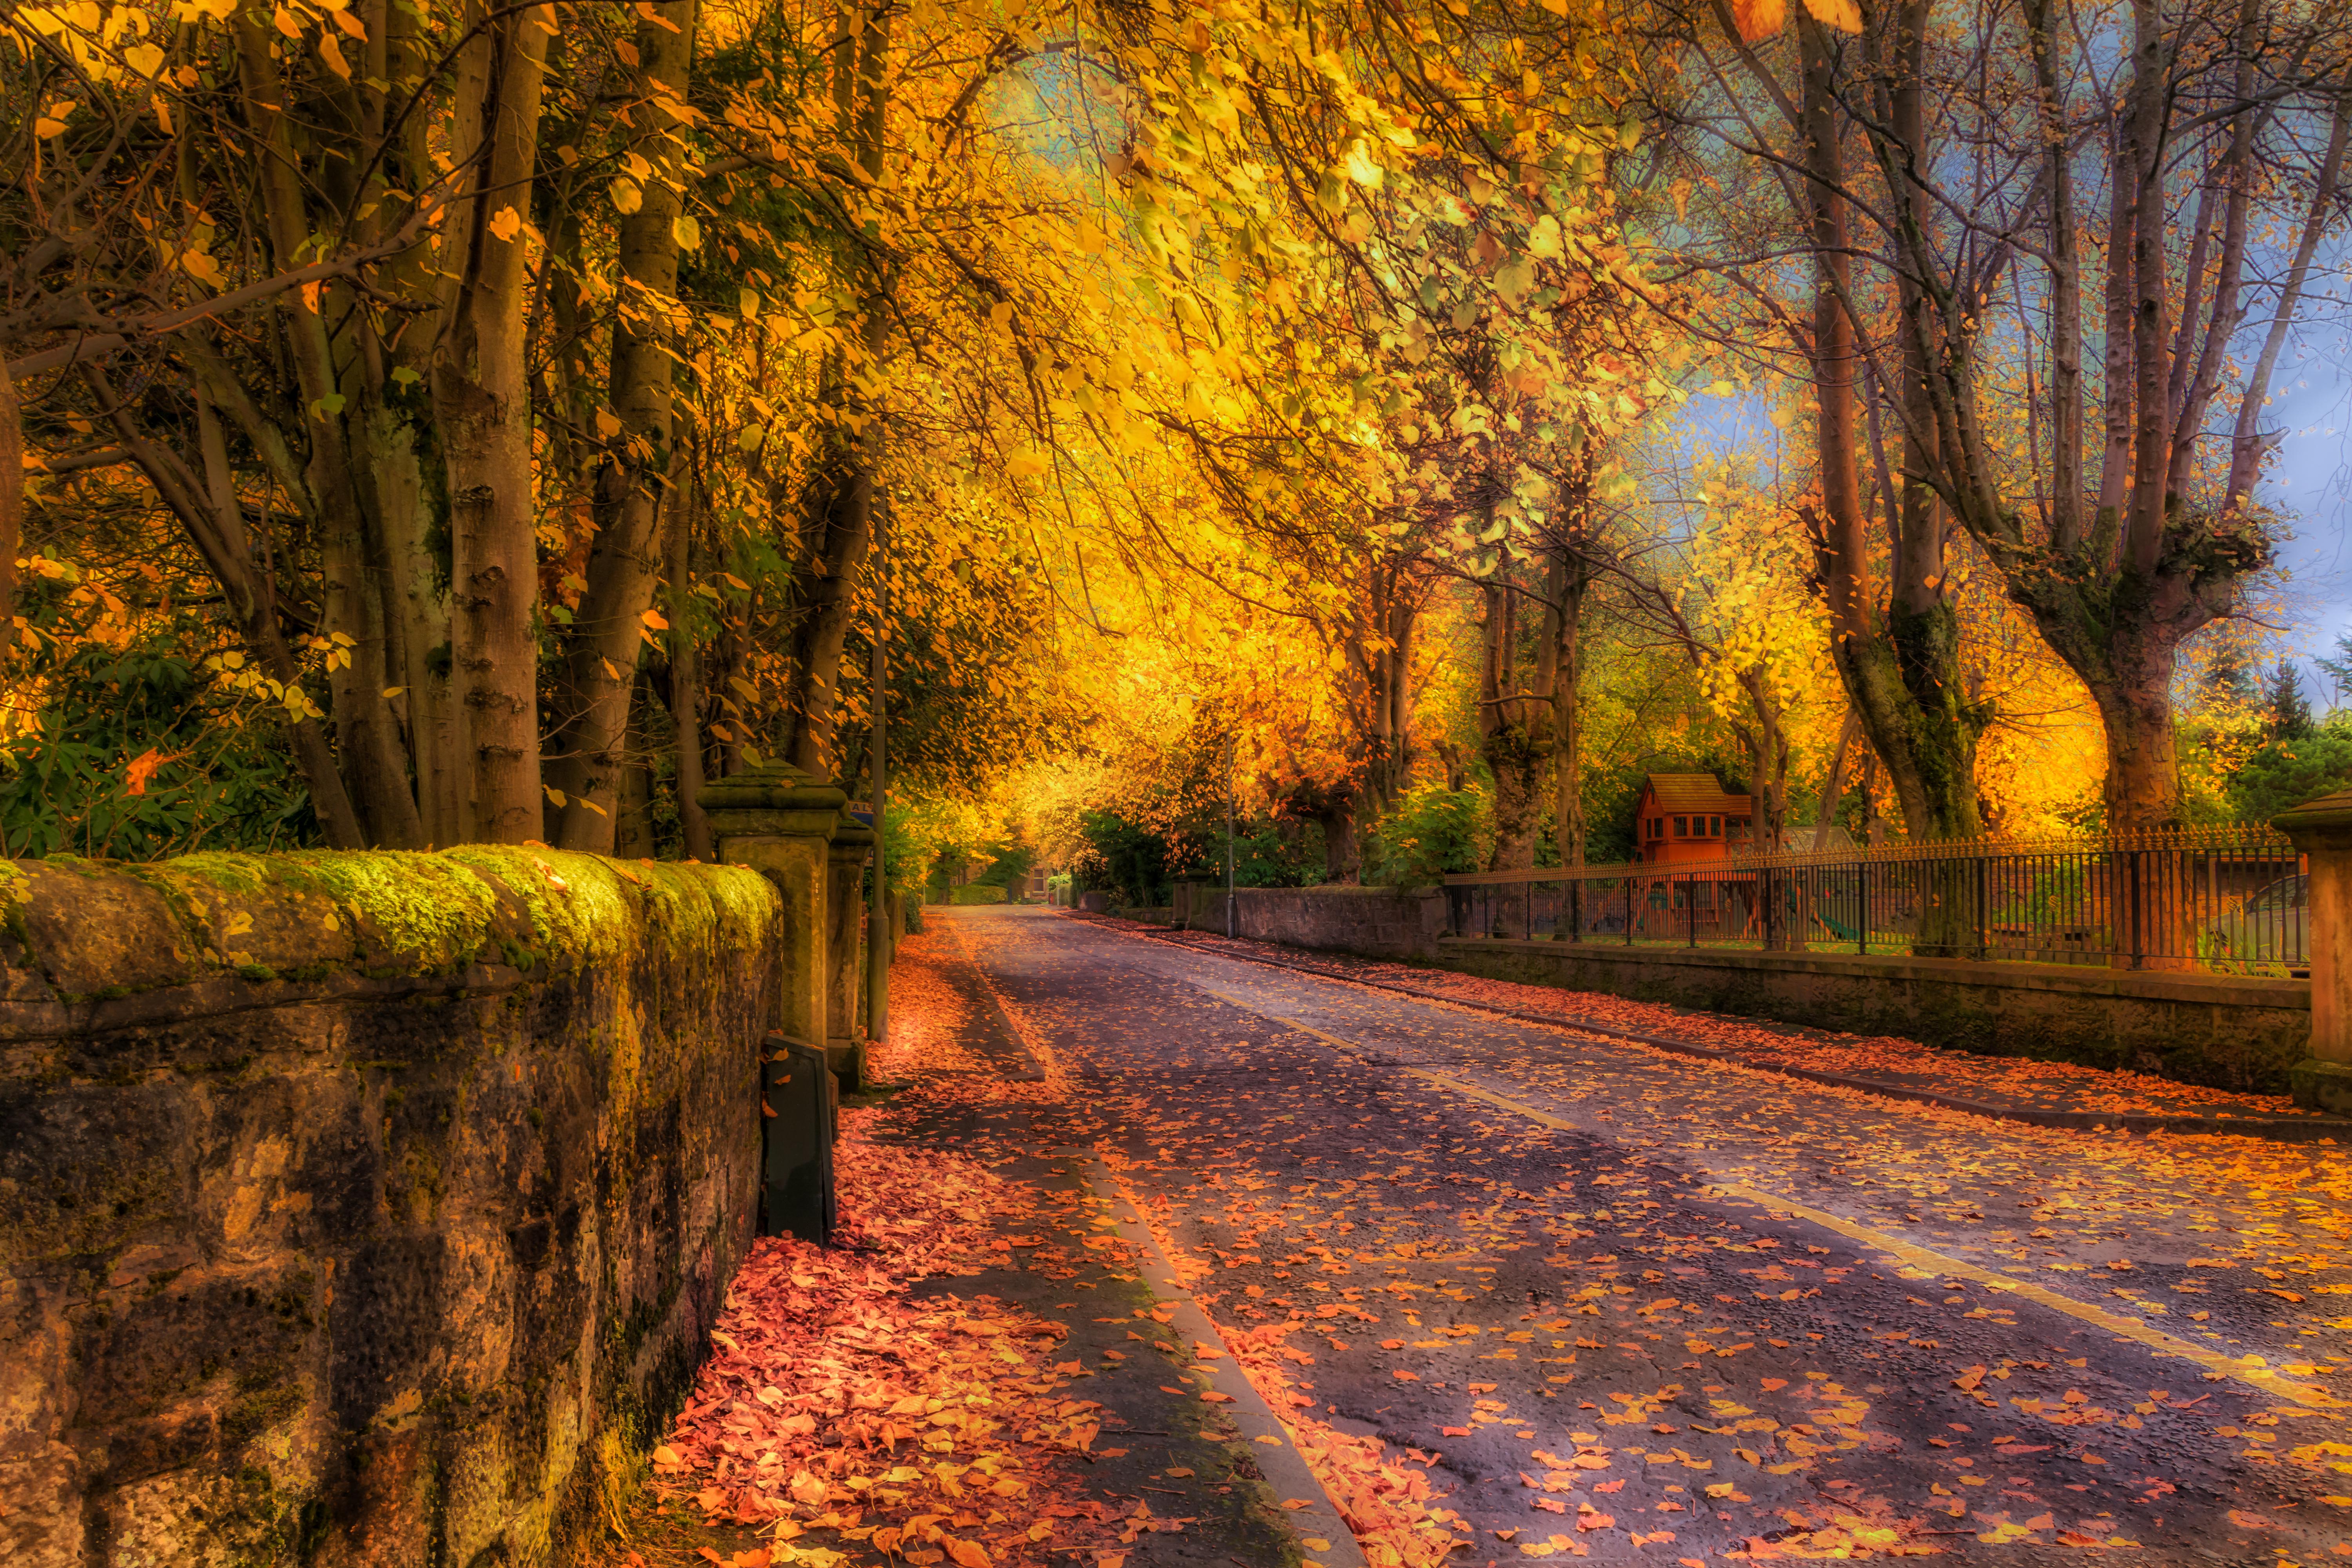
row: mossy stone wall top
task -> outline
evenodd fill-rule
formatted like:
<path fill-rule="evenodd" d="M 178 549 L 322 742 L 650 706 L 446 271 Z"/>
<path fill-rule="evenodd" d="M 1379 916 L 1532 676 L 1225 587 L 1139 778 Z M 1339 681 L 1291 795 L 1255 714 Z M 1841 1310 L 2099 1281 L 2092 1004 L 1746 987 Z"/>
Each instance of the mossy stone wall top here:
<path fill-rule="evenodd" d="M 66 858 L 0 863 L 0 1037 L 90 1026 L 90 1005 L 146 996 L 150 1006 L 109 1011 L 152 1017 L 157 1007 L 214 1011 L 212 1004 L 250 1005 L 250 995 L 217 982 L 362 983 L 467 980 L 488 986 L 614 963 L 652 944 L 674 948 L 762 942 L 776 913 L 775 891 L 748 868 L 633 862 L 535 847 L 467 847 L 435 852 L 213 853 L 140 865 Z"/>

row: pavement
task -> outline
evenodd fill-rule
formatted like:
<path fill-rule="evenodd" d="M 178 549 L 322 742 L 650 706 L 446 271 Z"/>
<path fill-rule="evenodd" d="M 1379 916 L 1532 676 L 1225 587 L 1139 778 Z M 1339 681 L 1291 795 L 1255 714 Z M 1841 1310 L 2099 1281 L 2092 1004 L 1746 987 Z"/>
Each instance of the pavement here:
<path fill-rule="evenodd" d="M 1259 1377 L 1303 1451 L 1375 1442 L 1391 1487 L 1426 1483 L 1415 1542 L 1463 1564 L 1571 1556 L 1682 1563 L 1930 1553 L 2031 1563 L 2117 1552 L 2167 1563 L 2310 1563 L 2352 1557 L 2351 1154 L 2330 1144 L 2045 1129 L 1969 1115 L 1140 938 L 1041 910 L 944 910 L 904 961 L 933 965 L 975 1000 L 965 1035 L 1034 1079 L 1030 1100 L 982 1113 L 961 1135 L 1013 1170 L 1086 1148 L 1163 1248 L 1144 1313 L 1197 1305 Z M 1244 1564 L 1328 1554 L 1235 1535 L 1219 1554 Z M 1206 1553 L 1202 1526 L 1138 1543 L 1137 1568 L 1181 1540 Z M 1328 1488 L 1341 1511 L 1376 1511 L 1344 1475 Z M 1357 1531 L 1373 1562 L 1399 1527 Z M 1233 1510 L 1235 1531 L 1265 1524 L 1263 1501 Z"/>

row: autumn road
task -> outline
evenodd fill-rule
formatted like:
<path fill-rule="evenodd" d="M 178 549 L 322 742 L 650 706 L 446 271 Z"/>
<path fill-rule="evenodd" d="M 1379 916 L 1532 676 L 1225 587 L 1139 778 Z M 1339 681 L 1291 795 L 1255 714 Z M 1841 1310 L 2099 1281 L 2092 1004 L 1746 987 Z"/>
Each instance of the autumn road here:
<path fill-rule="evenodd" d="M 1066 1136 L 1099 1149 L 1162 1235 L 1212 1318 L 1236 1331 L 1291 1321 L 1289 1374 L 1314 1417 L 1419 1457 L 1475 1538 L 1456 1563 L 1570 1555 L 1670 1563 L 1931 1550 L 1973 1561 L 2043 1562 L 2118 1552 L 2167 1563 L 2309 1563 L 2352 1555 L 2352 1378 L 2346 1362 L 2347 1151 L 2216 1138 L 2144 1138 L 2028 1129 L 1905 1105 L 1191 951 L 1109 925 L 1036 911 L 959 911 L 942 922 L 992 1016 L 1063 1089 Z"/>

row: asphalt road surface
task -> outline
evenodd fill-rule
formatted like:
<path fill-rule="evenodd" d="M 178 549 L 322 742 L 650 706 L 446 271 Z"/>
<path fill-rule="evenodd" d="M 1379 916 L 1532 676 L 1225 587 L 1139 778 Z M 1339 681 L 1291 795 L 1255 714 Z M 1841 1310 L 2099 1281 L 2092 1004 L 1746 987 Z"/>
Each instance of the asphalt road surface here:
<path fill-rule="evenodd" d="M 2346 1364 L 2347 1153 L 2336 1148 L 2032 1130 L 1895 1103 L 1179 948 L 1108 926 L 1034 910 L 958 911 L 943 921 L 956 952 L 1063 1093 L 1051 1134 L 1099 1149 L 1183 1264 L 1195 1298 L 1231 1330 L 1296 1321 L 1290 1374 L 1315 1417 L 1418 1458 L 1476 1536 L 1457 1563 L 1571 1555 L 1662 1563 L 1930 1546 L 1967 1560 L 2072 1561 L 2105 1552 L 2169 1563 L 2312 1563 L 2352 1556 L 2352 1381 Z"/>

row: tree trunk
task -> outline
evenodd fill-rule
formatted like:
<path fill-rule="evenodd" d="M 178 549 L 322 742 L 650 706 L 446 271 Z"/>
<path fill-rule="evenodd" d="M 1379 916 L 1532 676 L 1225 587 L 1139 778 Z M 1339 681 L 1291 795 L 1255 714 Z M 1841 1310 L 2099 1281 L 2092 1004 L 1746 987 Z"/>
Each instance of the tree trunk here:
<path fill-rule="evenodd" d="M 339 281 L 319 290 L 281 294 L 271 308 L 293 366 L 304 417 L 298 438 L 308 449 L 299 482 L 286 475 L 320 543 L 322 631 L 333 644 L 327 674 L 341 769 L 366 844 L 404 848 L 421 847 L 425 836 L 409 780 L 407 749 L 390 700 L 393 626 L 386 611 L 390 565 L 379 517 L 367 503 L 348 439 L 354 422 L 364 433 L 378 394 L 348 340 L 363 301 Z M 307 93 L 292 113 L 274 100 L 290 96 L 258 13 L 245 10 L 233 20 L 246 115 L 256 149 L 256 181 L 271 266 L 283 272 L 299 268 L 313 234 L 312 182 L 305 180 L 296 146 L 297 124 L 331 127 L 339 151 L 354 146 L 353 106 L 347 90 Z M 331 157 L 318 171 L 319 195 L 350 203 L 352 169 Z M 197 397 L 201 440 L 219 443 L 218 416 L 201 389 Z"/>
<path fill-rule="evenodd" d="M 538 838 L 543 830 L 539 756 L 536 618 L 538 582 L 530 390 L 525 355 L 526 307 L 530 294 L 523 234 L 500 238 L 501 213 L 527 197 L 535 167 L 547 31 L 536 11 L 488 17 L 480 0 L 468 0 L 458 25 L 480 26 L 457 58 L 452 152 L 461 164 L 478 156 L 481 163 L 445 223 L 441 267 L 460 278 L 457 302 L 434 365 L 433 387 L 446 460 L 452 537 L 453 676 L 457 696 L 462 829 L 468 841 L 513 843 Z"/>
<path fill-rule="evenodd" d="M 680 249 L 675 221 L 682 208 L 683 150 L 675 137 L 665 132 L 647 143 L 654 175 L 642 183 L 641 205 L 620 223 L 618 258 L 624 280 L 611 350 L 611 405 L 622 426 L 617 449 L 607 455 L 596 536 L 563 675 L 572 710 L 561 739 L 560 792 L 565 795 L 560 846 L 604 853 L 614 843 L 616 786 L 627 761 L 625 743 L 632 691 L 657 574 L 661 513 L 674 464 L 674 356 L 669 347 Z M 664 26 L 648 16 L 635 32 L 647 115 L 666 119 L 663 104 L 687 96 L 699 0 L 668 0 Z"/>
<path fill-rule="evenodd" d="M 1829 769 L 1824 781 L 1817 808 L 1813 848 L 1817 850 L 1826 848 L 1842 794 L 1843 780 L 1848 756 L 1860 731 L 1858 715 L 1850 708 L 1842 723 Z"/>
<path fill-rule="evenodd" d="M 16 563 L 23 538 L 25 510 L 24 446 L 20 400 L 7 371 L 5 355 L 0 355 L 0 659 L 16 647 Z"/>
<path fill-rule="evenodd" d="M 1534 867 L 1541 815 L 1541 784 L 1551 753 L 1548 702 L 1542 725 L 1533 724 L 1533 705 L 1518 689 L 1521 678 L 1516 659 L 1518 591 L 1507 584 L 1490 584 L 1486 590 L 1487 615 L 1480 708 L 1481 751 L 1494 780 L 1492 817 L 1495 837 L 1488 870 L 1523 869 Z"/>
<path fill-rule="evenodd" d="M 1559 606 L 1555 637 L 1556 664 L 1552 673 L 1554 809 L 1555 841 L 1563 867 L 1582 867 L 1585 863 L 1587 827 L 1581 795 L 1581 615 L 1591 579 L 1589 564 L 1581 556 L 1563 552 L 1559 558 L 1555 579 Z"/>
<path fill-rule="evenodd" d="M 834 426 L 833 449 L 805 500 L 804 536 L 810 543 L 812 584 L 803 595 L 791 660 L 796 687 L 788 756 L 799 767 L 829 778 L 840 763 L 835 742 L 840 667 L 855 607 L 858 574 L 867 559 L 873 536 L 876 476 L 883 453 L 883 420 L 877 406 L 854 406 L 851 367 L 838 355 L 828 364 L 821 396 L 852 419 Z M 882 178 L 890 19 L 887 10 L 845 7 L 835 46 L 834 90 L 843 148 L 873 182 Z M 887 347 L 890 279 L 881 264 L 861 251 L 853 263 L 860 296 L 860 344 L 866 371 L 877 367 Z"/>
<path fill-rule="evenodd" d="M 2105 794 L 2108 827 L 2116 832 L 2172 826 L 2178 817 L 2179 773 L 2169 688 L 2175 659 L 2174 640 L 2160 634 L 2151 636 L 2145 624 L 2119 629 L 2114 640 L 2114 679 L 2096 681 L 2090 691 L 2105 728 L 2108 765 Z"/>
<path fill-rule="evenodd" d="M 1316 817 L 1323 831 L 1326 884 L 1352 885 L 1360 882 L 1361 863 L 1356 824 L 1356 805 L 1353 790 L 1342 788 L 1323 792 Z"/>
<path fill-rule="evenodd" d="M 2085 482 L 2083 458 L 2085 435 L 2079 237 L 2073 190 L 2073 151 L 2069 144 L 2070 131 L 2051 37 L 2050 0 L 2025 0 L 2024 10 L 2039 97 L 2036 108 L 2049 181 L 2050 310 L 2051 421 L 2053 460 L 2049 527 L 2053 545 L 2063 553 L 2079 550 L 2084 536 Z"/>
<path fill-rule="evenodd" d="M 1810 234 L 1816 270 L 1812 350 L 1821 508 L 1812 524 L 1832 629 L 1832 657 L 1853 707 L 1887 767 L 1911 837 L 1923 840 L 1973 836 L 1981 830 L 1974 776 L 1975 743 L 1984 720 L 1963 701 L 1958 662 L 1959 626 L 1943 587 L 1944 526 L 1937 498 L 1927 487 L 1906 479 L 1890 512 L 1893 576 L 1884 604 L 1875 584 L 1860 486 L 1855 395 L 1863 363 L 1853 319 L 1849 214 L 1833 48 L 1827 30 L 1807 14 L 1798 19 L 1801 72 L 1801 128 L 1810 183 Z M 1924 211 L 1909 173 L 1925 157 L 1918 77 L 1924 11 L 1914 4 L 1902 12 L 1891 100 L 1894 133 L 1883 160 L 1906 198 L 1896 210 L 1906 235 L 1916 235 Z M 1927 409 L 1924 374 L 1936 339 L 1920 290 L 1906 286 L 1901 293 L 1905 355 L 1901 395 L 1906 463 L 1931 458 L 1938 439 Z"/>
<path fill-rule="evenodd" d="M 698 796 L 704 778 L 704 741 L 701 713 L 699 651 L 695 636 L 691 566 L 695 490 L 690 476 L 681 480 L 667 526 L 667 593 L 670 623 L 670 702 L 675 732 L 674 768 L 684 855 L 703 863 L 715 860 L 712 837 Z"/>
<path fill-rule="evenodd" d="M 1401 795 L 1410 782 L 1414 758 L 1412 726 L 1412 647 L 1418 626 L 1418 606 L 1412 602 L 1412 590 L 1399 571 L 1391 605 L 1390 634 L 1392 645 L 1389 660 L 1390 680 L 1388 690 L 1390 750 L 1385 791 L 1391 802 Z"/>

